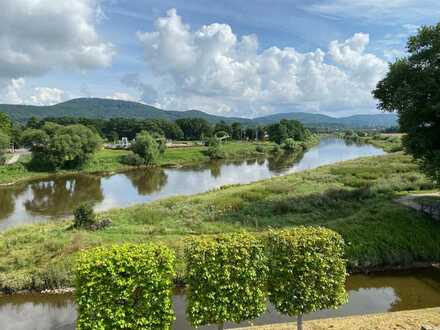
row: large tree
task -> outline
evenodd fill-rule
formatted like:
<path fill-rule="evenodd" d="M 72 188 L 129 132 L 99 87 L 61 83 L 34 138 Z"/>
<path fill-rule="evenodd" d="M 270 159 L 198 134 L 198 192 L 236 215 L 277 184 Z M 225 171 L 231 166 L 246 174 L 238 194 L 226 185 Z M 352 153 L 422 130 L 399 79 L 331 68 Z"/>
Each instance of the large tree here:
<path fill-rule="evenodd" d="M 41 167 L 62 168 L 70 168 L 80 166 L 86 162 L 96 150 L 100 143 L 100 137 L 88 128 L 82 125 L 77 125 L 63 126 L 53 123 L 48 122 L 43 125 L 41 129 L 27 129 L 22 136 L 23 144 L 30 148 L 32 152 L 34 164 Z"/>
<path fill-rule="evenodd" d="M 434 26 L 425 26 L 419 29 L 417 35 L 410 37 L 407 43 L 408 55 L 392 63 L 385 78 L 378 83 L 376 88 L 373 92 L 374 97 L 379 100 L 378 108 L 384 111 L 397 112 L 399 116 L 400 129 L 406 134 L 403 141 L 406 150 L 417 158 L 422 160 L 426 170 L 438 183 L 440 179 L 440 23 Z"/>

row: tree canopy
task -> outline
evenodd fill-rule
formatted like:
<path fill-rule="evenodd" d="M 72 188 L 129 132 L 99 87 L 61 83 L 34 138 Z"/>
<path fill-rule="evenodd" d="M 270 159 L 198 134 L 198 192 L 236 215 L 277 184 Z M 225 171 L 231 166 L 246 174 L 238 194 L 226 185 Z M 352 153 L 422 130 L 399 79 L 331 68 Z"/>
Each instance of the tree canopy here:
<path fill-rule="evenodd" d="M 275 142 L 279 144 L 283 143 L 287 138 L 291 138 L 297 141 L 303 141 L 307 138 L 310 133 L 299 121 L 295 120 L 289 120 L 283 119 L 278 123 L 267 126 L 267 131 L 270 140 Z"/>
<path fill-rule="evenodd" d="M 155 139 L 147 131 L 143 131 L 136 135 L 136 139 L 132 146 L 132 151 L 139 156 L 144 160 L 145 164 L 150 165 L 154 164 L 158 158 L 160 153 L 159 146 Z"/>
<path fill-rule="evenodd" d="M 408 56 L 401 58 L 390 64 L 389 71 L 384 79 L 379 82 L 372 95 L 379 100 L 378 107 L 381 111 L 397 112 L 399 116 L 399 122 L 402 132 L 406 133 L 403 141 L 406 150 L 417 158 L 422 160 L 426 170 L 438 183 L 440 179 L 440 141 L 439 137 L 440 129 L 440 23 L 434 26 L 425 26 L 420 28 L 417 35 L 410 37 L 407 43 Z"/>
<path fill-rule="evenodd" d="M 83 165 L 97 149 L 100 143 L 100 137 L 88 128 L 82 125 L 75 125 L 63 126 L 53 123 L 46 123 L 39 129 L 30 128 L 24 131 L 22 138 L 23 144 L 32 150 L 34 164 L 42 167 L 59 168 L 68 168 L 77 167 Z"/>

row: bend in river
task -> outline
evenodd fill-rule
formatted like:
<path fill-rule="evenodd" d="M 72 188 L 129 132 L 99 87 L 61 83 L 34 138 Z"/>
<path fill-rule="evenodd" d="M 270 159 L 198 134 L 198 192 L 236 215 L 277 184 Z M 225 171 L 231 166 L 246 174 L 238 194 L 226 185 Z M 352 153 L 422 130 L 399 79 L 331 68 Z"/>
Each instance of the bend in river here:
<path fill-rule="evenodd" d="M 204 164 L 198 166 L 175 169 L 168 169 L 156 168 L 147 170 L 142 169 L 111 175 L 89 174 L 77 174 L 65 176 L 55 176 L 48 178 L 0 188 L 0 230 L 18 225 L 36 222 L 58 217 L 71 215 L 73 211 L 81 202 L 92 202 L 98 212 L 118 207 L 125 207 L 135 204 L 143 203 L 171 196 L 196 194 L 226 185 L 235 184 L 245 184 L 279 175 L 310 169 L 344 160 L 348 160 L 360 157 L 385 154 L 383 150 L 372 145 L 348 143 L 342 139 L 332 138 L 325 138 L 316 146 L 307 151 L 300 157 L 281 156 L 240 161 L 221 161 Z"/>

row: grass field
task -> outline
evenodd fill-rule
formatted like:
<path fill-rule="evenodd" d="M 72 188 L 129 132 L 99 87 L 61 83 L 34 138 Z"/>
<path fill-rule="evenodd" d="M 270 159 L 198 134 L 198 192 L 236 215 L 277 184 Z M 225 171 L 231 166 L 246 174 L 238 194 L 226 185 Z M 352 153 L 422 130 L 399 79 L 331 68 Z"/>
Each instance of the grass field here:
<path fill-rule="evenodd" d="M 7 184 L 25 180 L 43 178 L 55 174 L 64 174 L 78 171 L 37 172 L 29 169 L 30 156 L 26 156 L 21 158 L 18 163 L 11 165 L 0 165 L 0 184 Z M 115 172 L 129 169 L 133 167 L 121 164 L 122 157 L 130 152 L 125 150 L 108 150 L 104 149 L 97 152 L 90 161 L 88 161 L 80 171 L 85 172 Z M 185 148 L 171 148 L 166 150 L 159 160 L 159 166 L 182 166 L 209 161 L 209 157 L 204 154 L 206 147 L 189 147 Z M 260 143 L 246 142 L 229 142 L 222 146 L 225 153 L 225 157 L 229 159 L 237 159 L 260 156 L 268 152 L 273 148 L 274 144 L 269 142 Z M 255 148 L 259 145 L 263 147 L 263 152 L 257 152 Z"/>
<path fill-rule="evenodd" d="M 179 276 L 184 276 L 181 254 L 185 238 L 192 235 L 221 233 L 242 230 L 263 233 L 270 228 L 280 228 L 301 225 L 322 225 L 333 229 L 342 234 L 347 243 L 346 254 L 351 270 L 362 270 L 376 267 L 410 265 L 416 262 L 440 261 L 440 222 L 422 216 L 415 211 L 395 202 L 396 196 L 406 192 L 433 188 L 432 184 L 418 169 L 412 158 L 401 153 L 396 153 L 383 156 L 363 158 L 323 167 L 317 169 L 240 186 L 232 186 L 190 197 L 177 197 L 146 204 L 99 214 L 99 218 L 110 217 L 114 224 L 105 230 L 94 232 L 70 229 L 71 221 L 54 221 L 50 223 L 23 226 L 0 233 L 0 287 L 12 289 L 61 287 L 72 285 L 71 269 L 77 252 L 83 248 L 126 242 L 160 242 L 174 248 L 178 256 L 176 265 Z"/>

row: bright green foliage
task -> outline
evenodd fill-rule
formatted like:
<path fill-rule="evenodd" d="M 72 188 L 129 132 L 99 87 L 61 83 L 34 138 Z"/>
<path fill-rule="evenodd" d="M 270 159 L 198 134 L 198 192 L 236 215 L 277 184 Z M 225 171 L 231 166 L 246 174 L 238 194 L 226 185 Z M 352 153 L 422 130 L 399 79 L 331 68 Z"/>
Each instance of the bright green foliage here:
<path fill-rule="evenodd" d="M 95 223 L 95 219 L 96 217 L 94 213 L 93 206 L 89 203 L 84 203 L 77 207 L 74 211 L 74 227 L 76 228 L 80 228 L 89 227 Z"/>
<path fill-rule="evenodd" d="M 301 315 L 310 312 L 339 306 L 346 302 L 347 296 L 345 291 L 346 265 L 343 255 L 344 249 L 344 242 L 339 234 L 331 230 L 318 227 L 304 227 L 300 226 L 293 229 L 270 232 L 268 236 L 268 257 L 269 263 L 268 288 L 270 301 L 279 312 L 292 316 Z"/>
<path fill-rule="evenodd" d="M 136 154 L 143 158 L 145 164 L 152 165 L 156 163 L 160 153 L 158 144 L 154 138 L 146 131 L 143 131 L 136 135 L 136 140 L 132 146 L 132 151 Z"/>
<path fill-rule="evenodd" d="M 0 131 L 2 131 L 7 134 L 10 134 L 10 132 L 12 128 L 12 123 L 10 119 L 7 115 L 7 114 L 0 112 Z"/>
<path fill-rule="evenodd" d="M 206 151 L 206 155 L 211 159 L 220 159 L 225 158 L 225 155 L 220 143 L 220 140 L 214 137 L 213 137 L 208 140 L 207 144 L 208 148 Z"/>
<path fill-rule="evenodd" d="M 48 122 L 40 129 L 27 129 L 23 134 L 22 141 L 25 146 L 30 147 L 33 154 L 33 160 L 35 164 L 41 167 L 64 168 L 74 168 L 83 165 L 93 154 L 97 149 L 101 141 L 99 137 L 88 128 L 82 125 L 63 126 Z"/>
<path fill-rule="evenodd" d="M 188 297 L 187 315 L 194 327 L 208 324 L 222 324 L 227 321 L 236 322 L 253 319 L 262 314 L 266 308 L 266 277 L 267 269 L 264 244 L 252 235 L 240 233 L 197 238 L 190 241 L 185 250 L 187 273 L 187 280 L 189 288 Z"/>
<path fill-rule="evenodd" d="M 83 330 L 88 329 L 107 329 L 111 330 L 122 329 L 170 329 L 174 316 L 172 309 L 172 297 L 174 255 L 169 248 L 155 245 L 146 245 L 124 244 L 124 245 L 92 249 L 81 254 L 77 261 L 76 268 L 76 299 L 79 315 L 76 328 Z"/>
<path fill-rule="evenodd" d="M 295 151 L 299 146 L 299 142 L 298 144 L 293 138 L 289 138 L 285 139 L 282 146 L 284 150 L 291 152 Z"/>

